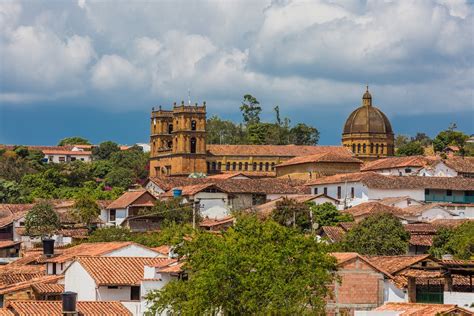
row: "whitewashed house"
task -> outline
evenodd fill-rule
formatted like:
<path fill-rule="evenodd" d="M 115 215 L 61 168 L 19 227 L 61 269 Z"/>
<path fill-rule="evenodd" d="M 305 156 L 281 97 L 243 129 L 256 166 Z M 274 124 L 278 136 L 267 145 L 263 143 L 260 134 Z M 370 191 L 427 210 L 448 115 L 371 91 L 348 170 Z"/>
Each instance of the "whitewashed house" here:
<path fill-rule="evenodd" d="M 100 216 L 101 220 L 105 222 L 109 226 L 120 226 L 124 219 L 131 216 L 139 215 L 140 210 L 153 207 L 156 200 L 155 196 L 146 190 L 140 189 L 142 190 L 131 190 L 124 193 L 118 198 L 108 205 L 106 209 L 102 210 Z"/>
<path fill-rule="evenodd" d="M 180 277 L 181 273 L 180 265 L 175 259 L 163 258 L 127 257 L 96 257 L 77 257 L 65 272 L 65 291 L 69 291 L 76 292 L 78 300 L 87 301 L 118 301 L 125 305 L 133 315 L 143 315 L 147 309 L 145 297 L 147 293 L 153 290 L 158 290 L 162 288 L 172 279 Z"/>
<path fill-rule="evenodd" d="M 92 161 L 92 152 L 79 147 L 74 146 L 71 148 L 66 147 L 62 148 L 59 147 L 50 149 L 43 149 L 42 151 L 44 155 L 44 161 L 48 163 L 65 163 L 75 161 L 79 161 L 88 162 Z"/>

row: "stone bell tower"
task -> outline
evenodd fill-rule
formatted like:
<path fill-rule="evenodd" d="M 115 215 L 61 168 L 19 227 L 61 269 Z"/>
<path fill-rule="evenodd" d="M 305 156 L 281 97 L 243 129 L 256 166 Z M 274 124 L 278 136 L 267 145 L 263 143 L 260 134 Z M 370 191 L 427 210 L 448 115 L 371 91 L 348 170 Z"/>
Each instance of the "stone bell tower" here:
<path fill-rule="evenodd" d="M 162 110 L 161 107 L 156 111 L 153 109 L 151 116 L 151 131 L 150 176 L 154 177 L 165 176 L 186 176 L 192 173 L 206 173 L 207 169 L 206 158 L 206 106 L 205 101 L 202 106 L 194 105 L 184 105 L 183 100 L 179 106 L 174 103 L 172 110 Z"/>

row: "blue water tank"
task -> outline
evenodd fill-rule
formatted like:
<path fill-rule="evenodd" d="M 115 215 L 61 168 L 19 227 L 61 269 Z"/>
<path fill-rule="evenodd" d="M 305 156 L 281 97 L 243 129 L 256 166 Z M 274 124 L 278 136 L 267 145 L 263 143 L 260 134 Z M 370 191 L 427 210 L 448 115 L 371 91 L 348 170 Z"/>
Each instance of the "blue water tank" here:
<path fill-rule="evenodd" d="M 173 188 L 172 191 L 173 193 L 173 197 L 180 197 L 182 194 L 182 190 L 178 188 Z"/>

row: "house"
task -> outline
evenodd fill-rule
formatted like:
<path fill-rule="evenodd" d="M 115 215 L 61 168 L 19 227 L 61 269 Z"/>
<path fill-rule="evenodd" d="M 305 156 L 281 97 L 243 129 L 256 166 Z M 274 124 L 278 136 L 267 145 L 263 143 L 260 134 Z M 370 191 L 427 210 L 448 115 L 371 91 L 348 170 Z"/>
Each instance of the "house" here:
<path fill-rule="evenodd" d="M 266 203 L 251 207 L 246 210 L 248 212 L 255 213 L 259 217 L 264 219 L 270 217 L 272 212 L 276 208 L 278 203 L 282 201 L 286 198 L 293 200 L 299 203 L 306 203 L 311 202 L 317 204 L 329 203 L 335 206 L 339 206 L 337 200 L 323 194 L 312 195 L 310 194 L 302 194 L 298 195 L 284 196 L 272 200 Z"/>
<path fill-rule="evenodd" d="M 327 299 L 326 306 L 326 311 L 327 315 L 348 315 L 353 314 L 355 310 L 370 310 L 384 304 L 385 279 L 391 278 L 390 274 L 379 268 L 362 256 L 356 253 L 347 252 L 345 253 L 330 253 L 337 259 L 337 275 L 340 281 L 335 281 L 330 287 L 333 294 L 331 298 Z"/>
<path fill-rule="evenodd" d="M 8 240 L 0 240 L 0 264 L 4 264 L 17 259 L 19 256 L 20 249 L 21 245 L 21 242 L 17 242 Z"/>
<path fill-rule="evenodd" d="M 438 157 L 432 156 L 431 157 L 425 156 L 408 156 L 406 157 L 390 157 L 367 162 L 361 167 L 361 171 L 368 172 L 366 171 L 371 171 L 390 176 L 407 176 L 420 175 L 427 176 L 425 175 L 434 176 L 457 176 L 456 172 L 445 165 L 444 169 L 440 166 L 436 168 L 434 167 L 441 161 Z"/>
<path fill-rule="evenodd" d="M 448 210 L 441 206 L 436 203 L 430 203 L 422 205 L 412 205 L 402 209 L 405 214 L 405 218 L 410 221 L 414 222 L 415 221 L 430 221 L 436 219 L 448 219 L 463 218 L 459 216 L 459 215 L 452 211 Z"/>
<path fill-rule="evenodd" d="M 206 218 L 199 223 L 199 225 L 203 230 L 212 231 L 221 231 L 226 230 L 234 224 L 235 220 L 235 218 L 231 216 L 229 216 L 219 219 L 214 219 Z"/>
<path fill-rule="evenodd" d="M 62 149 L 46 149 L 42 150 L 44 157 L 44 162 L 49 163 L 66 163 L 75 161 L 79 161 L 88 162 L 92 161 L 92 151 L 86 151 L 81 148 L 73 147 L 70 149 L 66 148 Z"/>
<path fill-rule="evenodd" d="M 73 302 L 73 308 L 74 312 L 67 312 L 63 310 L 64 306 L 61 300 L 56 301 L 18 301 L 12 302 L 4 309 L 0 311 L 0 315 L 5 315 L 28 316 L 32 315 L 39 316 L 52 316 L 75 315 L 104 315 L 127 316 L 131 315 L 130 311 L 121 303 L 112 301 L 96 302 L 83 301 Z"/>
<path fill-rule="evenodd" d="M 474 179 L 462 177 L 413 177 L 387 176 L 371 171 L 367 172 L 351 173 L 320 178 L 309 181 L 306 185 L 310 187 L 313 194 L 324 193 L 341 201 L 345 201 L 347 205 L 355 205 L 372 200 L 379 200 L 390 197 L 394 197 L 407 196 L 412 199 L 425 202 L 473 203 L 474 199 Z"/>
<path fill-rule="evenodd" d="M 151 193 L 146 190 L 132 190 L 124 193 L 118 198 L 111 203 L 104 209 L 101 212 L 100 218 L 108 225 L 113 226 L 119 226 L 123 221 L 123 220 L 129 216 L 139 215 L 140 210 L 144 208 L 152 208 L 156 199 Z"/>
<path fill-rule="evenodd" d="M 362 203 L 344 210 L 343 213 L 349 214 L 354 218 L 355 222 L 359 222 L 371 215 L 378 213 L 389 213 L 403 220 L 405 214 L 404 210 L 397 207 L 386 205 L 379 202 L 371 201 L 373 202 L 368 202 Z"/>
<path fill-rule="evenodd" d="M 302 179 L 311 179 L 323 176 L 328 176 L 342 173 L 359 172 L 362 161 L 352 156 L 350 152 L 345 153 L 333 152 L 325 152 L 327 153 L 322 153 L 298 157 L 293 158 L 276 165 L 275 168 L 277 177 L 288 177 Z"/>
<path fill-rule="evenodd" d="M 403 208 L 414 205 L 423 205 L 424 203 L 413 199 L 407 196 L 403 196 L 401 197 L 389 197 L 378 200 L 380 203 L 394 207 Z"/>
<path fill-rule="evenodd" d="M 44 255 L 39 261 L 40 262 L 46 264 L 46 268 L 47 274 L 56 275 L 62 274 L 77 256 L 90 256 L 113 257 L 125 256 L 130 257 L 164 257 L 159 253 L 149 248 L 133 242 L 101 242 L 99 243 L 83 243 L 73 247 L 63 249 L 59 254 Z"/>
<path fill-rule="evenodd" d="M 357 316 L 374 316 L 385 315 L 396 316 L 400 315 L 407 316 L 421 316 L 419 315 L 428 316 L 465 316 L 472 315 L 472 312 L 464 308 L 458 306 L 454 304 L 447 304 L 403 303 L 387 303 L 379 307 L 378 307 L 372 311 L 356 311 L 354 315 Z"/>
<path fill-rule="evenodd" d="M 129 257 L 95 257 L 78 257 L 74 261 L 65 271 L 65 290 L 68 291 L 76 292 L 79 300 L 90 301 L 121 301 L 133 315 L 142 315 L 146 309 L 146 301 L 144 298 L 149 291 L 159 289 L 165 286 L 171 279 L 180 277 L 180 267 L 175 259 L 163 258 Z"/>

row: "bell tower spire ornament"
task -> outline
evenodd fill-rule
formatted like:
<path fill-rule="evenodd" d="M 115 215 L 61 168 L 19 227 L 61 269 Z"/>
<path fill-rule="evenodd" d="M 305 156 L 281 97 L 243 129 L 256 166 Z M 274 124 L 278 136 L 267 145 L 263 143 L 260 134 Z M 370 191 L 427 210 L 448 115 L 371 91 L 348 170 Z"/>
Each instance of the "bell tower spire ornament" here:
<path fill-rule="evenodd" d="M 363 106 L 372 106 L 372 97 L 370 93 L 368 87 L 368 83 L 366 86 L 366 91 L 363 96 Z"/>

